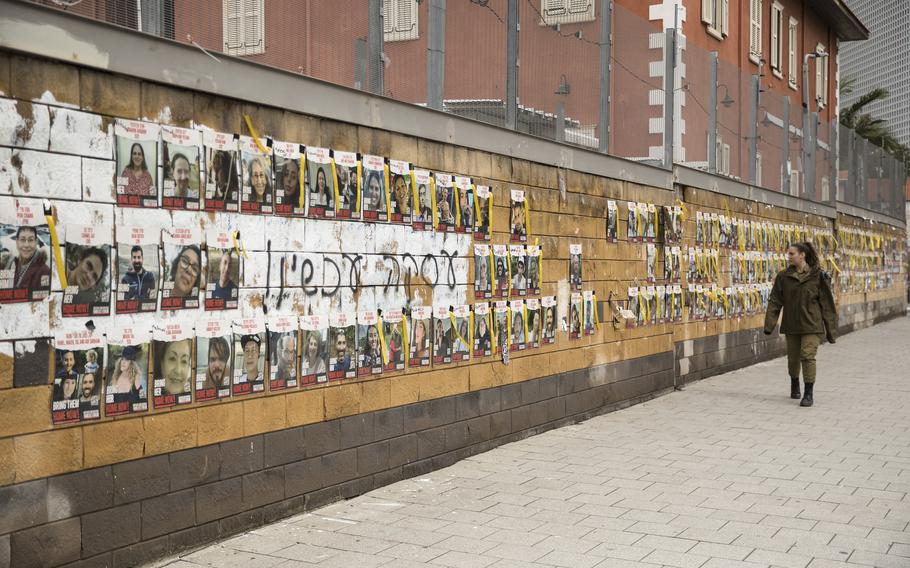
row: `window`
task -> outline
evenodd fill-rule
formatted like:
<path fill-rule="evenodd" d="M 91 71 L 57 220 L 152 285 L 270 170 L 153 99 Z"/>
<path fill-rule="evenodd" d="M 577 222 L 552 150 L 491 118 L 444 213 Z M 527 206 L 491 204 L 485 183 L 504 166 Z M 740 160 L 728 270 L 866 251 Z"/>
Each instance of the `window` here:
<path fill-rule="evenodd" d="M 789 21 L 788 46 L 789 47 L 788 58 L 788 82 L 790 87 L 796 89 L 798 84 L 800 70 L 799 66 L 798 49 L 797 20 L 791 17 Z"/>
<path fill-rule="evenodd" d="M 827 68 L 828 60 L 828 56 L 826 55 L 823 57 L 818 57 L 815 59 L 816 69 L 816 99 L 819 107 L 824 107 L 827 103 L 828 79 L 828 72 Z M 827 50 L 823 44 L 819 43 L 816 47 L 816 53 L 823 53 L 827 54 Z"/>
<path fill-rule="evenodd" d="M 798 197 L 800 192 L 800 170 L 792 170 L 790 178 L 790 195 Z"/>
<path fill-rule="evenodd" d="M 729 0 L 702 0 L 702 21 L 707 24 L 707 30 L 709 34 L 721 40 L 729 34 Z"/>
<path fill-rule="evenodd" d="M 541 25 L 552 26 L 560 24 L 587 22 L 595 20 L 595 15 L 594 0 L 541 0 L 541 14 L 543 19 L 540 23 Z"/>
<path fill-rule="evenodd" d="M 757 64 L 760 61 L 762 53 L 762 0 L 749 0 L 750 4 L 750 52 L 749 56 L 750 60 Z"/>
<path fill-rule="evenodd" d="M 756 166 L 755 181 L 754 185 L 758 187 L 762 187 L 762 157 L 761 153 L 756 153 L 755 160 Z"/>
<path fill-rule="evenodd" d="M 783 6 L 776 2 L 771 5 L 770 56 L 770 66 L 775 76 L 782 77 L 783 32 Z"/>
<path fill-rule="evenodd" d="M 418 39 L 419 35 L 418 22 L 418 5 L 416 0 L 383 0 L 383 19 L 384 41 L 388 42 Z"/>
<path fill-rule="evenodd" d="M 223 0 L 223 32 L 224 52 L 230 55 L 241 56 L 259 54 L 265 52 L 264 37 L 264 0 Z"/>

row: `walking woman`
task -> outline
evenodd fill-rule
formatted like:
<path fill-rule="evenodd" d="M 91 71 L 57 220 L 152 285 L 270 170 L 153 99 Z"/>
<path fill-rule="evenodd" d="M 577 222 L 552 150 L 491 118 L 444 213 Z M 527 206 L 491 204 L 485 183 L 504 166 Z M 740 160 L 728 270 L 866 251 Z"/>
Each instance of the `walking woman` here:
<path fill-rule="evenodd" d="M 805 391 L 800 406 L 808 407 L 813 405 L 813 390 L 816 372 L 816 353 L 824 334 L 829 343 L 835 343 L 836 311 L 829 275 L 820 269 L 816 250 L 810 242 L 792 243 L 787 249 L 788 267 L 777 274 L 770 296 L 764 326 L 764 333 L 769 336 L 776 326 L 779 314 L 784 309 L 780 332 L 786 336 L 789 375 L 791 379 L 791 398 L 800 399 L 799 374 L 802 366 Z"/>

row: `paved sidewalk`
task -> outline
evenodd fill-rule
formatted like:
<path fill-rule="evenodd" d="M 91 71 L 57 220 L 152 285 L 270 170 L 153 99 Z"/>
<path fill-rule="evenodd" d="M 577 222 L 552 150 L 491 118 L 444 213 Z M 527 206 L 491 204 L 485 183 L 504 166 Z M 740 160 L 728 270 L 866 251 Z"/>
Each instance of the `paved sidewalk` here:
<path fill-rule="evenodd" d="M 495 449 L 426 476 L 400 482 L 355 499 L 282 521 L 163 563 L 170 568 L 205 566 L 360 568 L 364 567 L 627 568 L 807 567 L 818 568 L 860 566 L 910 568 L 910 320 L 906 317 L 843 337 L 837 344 L 820 348 L 816 406 L 806 410 L 790 399 L 785 359 L 774 360 L 690 385 L 685 391 Z"/>

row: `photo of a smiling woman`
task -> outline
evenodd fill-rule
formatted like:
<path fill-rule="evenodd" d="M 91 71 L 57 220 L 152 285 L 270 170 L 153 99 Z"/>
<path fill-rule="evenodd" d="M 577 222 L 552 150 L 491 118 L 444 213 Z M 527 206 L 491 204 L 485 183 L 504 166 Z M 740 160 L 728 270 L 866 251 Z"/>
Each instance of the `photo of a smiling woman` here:
<path fill-rule="evenodd" d="M 170 285 L 169 298 L 183 298 L 198 295 L 199 279 L 201 268 L 201 254 L 200 249 L 196 244 L 179 247 L 177 255 L 168 264 L 167 281 Z"/>
<path fill-rule="evenodd" d="M 94 305 L 97 304 L 108 305 L 110 294 L 110 289 L 108 273 L 109 246 L 88 246 L 67 242 L 66 247 L 67 281 L 68 289 L 72 288 L 76 290 L 70 301 L 65 303 Z"/>
<path fill-rule="evenodd" d="M 191 403 L 193 367 L 193 339 L 182 339 L 174 341 L 152 341 L 154 357 L 154 406 L 158 408 Z"/>

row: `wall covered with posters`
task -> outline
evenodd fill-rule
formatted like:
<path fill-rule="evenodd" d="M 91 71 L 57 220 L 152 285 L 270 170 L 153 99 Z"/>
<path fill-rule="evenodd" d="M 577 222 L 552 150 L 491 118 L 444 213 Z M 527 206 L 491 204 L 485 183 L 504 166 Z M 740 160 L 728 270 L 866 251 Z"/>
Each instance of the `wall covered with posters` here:
<path fill-rule="evenodd" d="M 780 354 L 781 338 L 759 335 L 770 286 L 789 241 L 813 240 L 835 280 L 843 327 L 851 329 L 899 313 L 903 303 L 904 230 L 851 217 L 826 218 L 688 187 L 670 191 L 185 90 L 10 53 L 0 53 L 0 505 L 0 565 L 60 565 L 86 558 L 102 565 L 128 565 L 440 466 L 494 445 L 664 393 L 677 384 Z"/>

